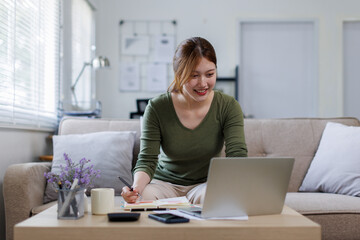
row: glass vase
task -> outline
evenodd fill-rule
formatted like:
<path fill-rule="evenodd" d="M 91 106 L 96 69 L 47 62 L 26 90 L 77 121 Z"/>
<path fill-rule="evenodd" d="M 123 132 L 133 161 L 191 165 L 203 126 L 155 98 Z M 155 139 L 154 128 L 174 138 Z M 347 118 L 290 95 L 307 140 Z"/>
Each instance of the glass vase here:
<path fill-rule="evenodd" d="M 78 219 L 84 216 L 84 194 L 85 190 L 84 188 L 80 188 L 80 189 L 69 190 L 65 189 L 59 189 L 58 192 L 58 219 Z"/>

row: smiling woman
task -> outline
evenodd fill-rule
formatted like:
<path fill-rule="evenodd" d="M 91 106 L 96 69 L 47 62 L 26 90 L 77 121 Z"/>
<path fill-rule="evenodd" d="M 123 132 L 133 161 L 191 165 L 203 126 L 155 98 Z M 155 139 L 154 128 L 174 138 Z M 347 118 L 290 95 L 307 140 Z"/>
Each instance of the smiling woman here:
<path fill-rule="evenodd" d="M 184 90 L 186 90 L 188 94 L 184 94 L 196 101 L 201 101 L 201 99 L 196 100 L 196 97 L 192 97 L 194 91 L 198 96 L 204 96 L 213 89 L 216 81 L 216 65 L 212 62 L 208 60 L 204 57 L 202 57 L 197 65 L 197 66 L 192 75 L 190 81 L 187 82 L 184 86 Z"/>
<path fill-rule="evenodd" d="M 173 64 L 174 71 L 175 77 L 173 81 L 170 85 L 169 90 L 182 92 L 183 85 L 190 79 L 191 79 L 195 72 L 198 65 L 202 58 L 206 59 L 214 65 L 216 71 L 217 58 L 213 46 L 206 40 L 202 38 L 190 38 L 180 43 L 175 53 Z"/>
<path fill-rule="evenodd" d="M 139 192 L 145 200 L 153 200 L 165 198 L 186 196 L 193 203 L 201 203 L 204 196 L 209 165 L 211 158 L 219 156 L 225 142 L 227 157 L 242 157 L 247 156 L 247 150 L 244 133 L 243 116 L 240 106 L 234 98 L 220 92 L 213 90 L 216 82 L 216 56 L 214 48 L 207 40 L 200 37 L 195 37 L 183 41 L 176 50 L 173 62 L 175 78 L 169 88 L 168 92 L 150 100 L 144 113 L 140 152 L 137 163 L 134 169 L 134 181 L 131 192 L 129 187 L 123 187 L 122 195 L 127 202 L 136 202 Z"/>
<path fill-rule="evenodd" d="M 216 81 L 216 67 L 214 63 L 208 60 L 203 56 L 199 61 L 196 68 L 190 77 L 190 79 L 184 84 L 182 94 L 180 94 L 176 91 L 172 93 L 173 102 L 175 109 L 177 115 L 181 123 L 186 127 L 190 129 L 195 129 L 202 121 L 205 117 L 208 112 L 214 97 L 214 92 L 212 91 L 215 85 Z"/>

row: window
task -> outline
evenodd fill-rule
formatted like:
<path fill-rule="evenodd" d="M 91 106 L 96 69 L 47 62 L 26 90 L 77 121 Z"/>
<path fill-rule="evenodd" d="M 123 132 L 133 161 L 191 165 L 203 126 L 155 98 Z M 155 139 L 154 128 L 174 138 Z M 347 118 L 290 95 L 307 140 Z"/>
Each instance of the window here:
<path fill-rule="evenodd" d="M 4 125 L 19 126 L 27 126 L 39 128 L 55 128 L 57 124 L 57 111 L 58 91 L 60 67 L 59 63 L 60 45 L 60 0 L 0 0 L 0 124 Z"/>
<path fill-rule="evenodd" d="M 85 62 L 90 63 L 94 57 L 95 43 L 95 39 L 94 7 L 86 0 L 73 0 L 71 8 L 71 32 L 72 40 L 71 44 L 72 50 L 72 83 L 73 85 Z M 94 84 L 94 78 L 92 69 L 88 66 L 84 71 L 80 78 L 75 91 L 75 96 L 72 96 L 72 105 L 81 109 L 89 109 L 95 96 L 93 84 Z"/>

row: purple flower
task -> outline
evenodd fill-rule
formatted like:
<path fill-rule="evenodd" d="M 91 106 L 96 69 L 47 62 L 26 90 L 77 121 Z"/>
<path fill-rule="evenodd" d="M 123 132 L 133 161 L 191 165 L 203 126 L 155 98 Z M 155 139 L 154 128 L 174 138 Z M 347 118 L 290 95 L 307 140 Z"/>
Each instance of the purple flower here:
<path fill-rule="evenodd" d="M 84 167 L 90 160 L 83 157 L 79 162 L 72 161 L 68 154 L 64 153 L 63 155 L 66 163 L 65 167 L 62 165 L 60 165 L 60 174 L 56 174 L 51 172 L 45 172 L 43 176 L 47 179 L 48 183 L 56 183 L 59 188 L 63 188 L 67 189 L 71 188 L 72 182 L 73 184 L 74 179 L 79 179 L 78 184 L 82 187 L 86 188 L 92 186 L 92 181 L 96 178 L 100 178 L 100 170 L 94 170 L 92 165 Z"/>

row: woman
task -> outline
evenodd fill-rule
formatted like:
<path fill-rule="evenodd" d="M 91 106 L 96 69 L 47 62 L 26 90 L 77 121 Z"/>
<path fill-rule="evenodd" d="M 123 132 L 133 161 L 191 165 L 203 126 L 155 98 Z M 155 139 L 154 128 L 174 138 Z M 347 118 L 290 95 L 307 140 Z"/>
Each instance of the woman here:
<path fill-rule="evenodd" d="M 243 125 L 243 115 L 239 104 L 234 98 L 213 90 L 216 82 L 216 55 L 213 46 L 206 40 L 199 37 L 184 40 L 177 48 L 173 61 L 173 65 L 175 76 L 174 80 L 170 86 L 168 92 L 150 100 L 144 114 L 141 141 L 141 147 L 138 160 L 134 170 L 133 192 L 126 186 L 121 190 L 125 201 L 132 203 L 138 199 L 140 193 L 144 200 L 153 200 L 173 197 L 186 196 L 193 203 L 201 203 L 204 196 L 210 159 L 219 156 L 225 141 L 226 157 L 243 157 L 247 156 Z"/>

